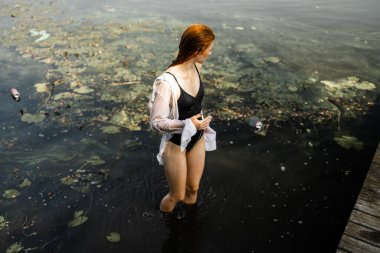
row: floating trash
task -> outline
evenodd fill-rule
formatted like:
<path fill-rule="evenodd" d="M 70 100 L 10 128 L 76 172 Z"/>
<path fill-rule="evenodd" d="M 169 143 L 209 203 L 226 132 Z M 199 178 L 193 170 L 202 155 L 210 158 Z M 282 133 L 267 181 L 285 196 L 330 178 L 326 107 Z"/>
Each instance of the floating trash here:
<path fill-rule="evenodd" d="M 19 188 L 23 188 L 28 187 L 31 185 L 31 181 L 28 179 L 24 179 L 24 180 L 19 186 Z"/>
<path fill-rule="evenodd" d="M 20 194 L 21 193 L 17 190 L 13 189 L 7 189 L 9 190 L 5 190 L 2 195 L 5 199 L 6 198 L 10 199 L 18 197 Z"/>
<path fill-rule="evenodd" d="M 15 253 L 19 252 L 25 248 L 20 244 L 22 243 L 15 243 L 11 245 L 6 251 L 6 253 Z"/>
<path fill-rule="evenodd" d="M 110 242 L 114 243 L 115 242 L 119 242 L 121 238 L 120 239 L 120 234 L 116 232 L 111 232 L 107 237 L 106 235 L 106 239 Z"/>
<path fill-rule="evenodd" d="M 49 38 L 50 36 L 50 34 L 45 30 L 38 31 L 35 29 L 31 29 L 30 32 L 32 36 L 42 36 L 40 37 L 39 38 L 34 41 L 36 42 L 40 42 Z"/>
<path fill-rule="evenodd" d="M 21 99 L 20 94 L 16 88 L 12 88 L 10 91 L 12 96 L 14 100 L 18 102 Z"/>
<path fill-rule="evenodd" d="M 84 215 L 84 211 L 83 210 L 79 210 L 74 213 L 74 219 L 69 222 L 68 225 L 70 227 L 76 227 L 82 224 L 88 220 L 88 217 Z"/>

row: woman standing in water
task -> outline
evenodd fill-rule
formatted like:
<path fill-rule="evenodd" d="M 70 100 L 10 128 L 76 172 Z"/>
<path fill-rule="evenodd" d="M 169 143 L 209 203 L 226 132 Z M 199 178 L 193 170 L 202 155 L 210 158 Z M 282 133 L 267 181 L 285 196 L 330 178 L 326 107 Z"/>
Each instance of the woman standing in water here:
<path fill-rule="evenodd" d="M 163 132 L 159 153 L 157 157 L 159 163 L 164 165 L 165 172 L 169 187 L 169 192 L 161 199 L 160 208 L 163 217 L 169 217 L 173 212 L 177 204 L 181 202 L 186 206 L 192 206 L 196 203 L 198 190 L 205 163 L 205 151 L 216 150 L 215 132 L 209 126 L 212 116 L 203 117 L 201 104 L 204 96 L 204 87 L 200 77 L 200 73 L 203 65 L 212 52 L 215 36 L 210 28 L 201 24 L 194 24 L 187 28 L 182 35 L 177 56 L 167 70 L 154 80 L 152 97 L 149 104 L 150 112 L 150 124 L 153 129 Z"/>

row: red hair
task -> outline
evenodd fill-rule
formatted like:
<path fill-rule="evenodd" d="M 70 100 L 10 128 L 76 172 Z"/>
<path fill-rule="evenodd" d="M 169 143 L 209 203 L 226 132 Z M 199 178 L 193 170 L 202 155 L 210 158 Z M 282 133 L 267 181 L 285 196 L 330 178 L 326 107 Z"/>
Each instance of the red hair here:
<path fill-rule="evenodd" d="M 179 51 L 177 57 L 171 62 L 173 63 L 169 66 L 173 66 L 184 63 L 197 55 L 207 49 L 208 46 L 215 40 L 215 36 L 212 30 L 208 26 L 201 24 L 193 24 L 186 29 L 182 35 L 181 40 L 179 46 Z"/>

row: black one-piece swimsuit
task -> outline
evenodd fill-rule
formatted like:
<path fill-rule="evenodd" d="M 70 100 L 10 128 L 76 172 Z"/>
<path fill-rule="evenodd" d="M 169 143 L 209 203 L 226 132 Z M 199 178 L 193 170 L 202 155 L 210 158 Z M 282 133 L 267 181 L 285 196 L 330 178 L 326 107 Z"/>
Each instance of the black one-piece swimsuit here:
<path fill-rule="evenodd" d="M 169 72 L 165 72 L 173 76 L 177 83 L 180 89 L 180 95 L 177 101 L 178 107 L 179 116 L 179 120 L 184 120 L 200 113 L 201 112 L 202 102 L 204 95 L 204 88 L 200 76 L 199 72 L 196 66 L 195 67 L 197 72 L 200 80 L 200 84 L 198 92 L 195 97 L 189 94 L 181 88 L 175 76 Z M 203 135 L 203 130 L 197 130 L 196 134 L 191 137 L 191 139 L 186 148 L 187 151 L 190 151 L 193 147 L 200 139 Z M 181 134 L 173 134 L 173 137 L 169 141 L 175 144 L 180 146 L 181 142 Z"/>

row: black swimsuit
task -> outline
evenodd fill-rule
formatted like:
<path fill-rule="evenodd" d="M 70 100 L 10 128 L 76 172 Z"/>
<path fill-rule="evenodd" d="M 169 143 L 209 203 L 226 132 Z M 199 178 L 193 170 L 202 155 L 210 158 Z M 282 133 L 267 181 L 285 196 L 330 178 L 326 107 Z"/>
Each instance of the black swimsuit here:
<path fill-rule="evenodd" d="M 201 111 L 201 106 L 204 95 L 204 88 L 200 76 L 199 72 L 196 66 L 194 65 L 199 76 L 200 84 L 198 92 L 195 97 L 189 94 L 181 88 L 175 76 L 169 72 L 165 72 L 173 76 L 177 83 L 180 89 L 180 95 L 177 101 L 178 107 L 179 116 L 179 120 L 184 120 L 200 113 Z M 197 130 L 196 134 L 191 137 L 191 141 L 188 144 L 186 148 L 187 151 L 190 151 L 193 147 L 200 139 L 203 135 L 203 130 Z M 169 141 L 175 144 L 180 146 L 181 142 L 181 134 L 173 134 L 173 137 Z"/>

